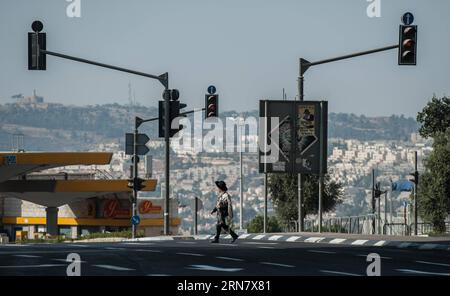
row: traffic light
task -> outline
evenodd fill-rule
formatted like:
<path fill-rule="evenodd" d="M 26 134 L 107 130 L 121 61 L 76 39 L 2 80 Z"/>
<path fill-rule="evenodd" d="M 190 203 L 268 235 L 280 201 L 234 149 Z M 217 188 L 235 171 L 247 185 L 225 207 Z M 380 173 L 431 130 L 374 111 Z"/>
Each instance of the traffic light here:
<path fill-rule="evenodd" d="M 182 129 L 178 126 L 177 128 L 172 128 L 172 122 L 178 117 L 180 117 L 180 109 L 186 108 L 187 104 L 183 104 L 178 101 L 179 97 L 179 91 L 175 89 L 171 90 L 165 90 L 163 94 L 164 101 L 159 101 L 158 111 L 159 109 L 159 137 L 165 137 L 165 106 L 166 100 L 168 100 L 169 106 L 169 121 L 171 128 L 169 133 L 169 137 L 172 137 Z"/>
<path fill-rule="evenodd" d="M 137 191 L 141 191 L 144 187 L 145 189 L 145 185 L 143 185 L 143 182 L 146 180 L 136 177 L 134 178 L 128 179 L 128 184 L 127 186 L 132 189 Z"/>
<path fill-rule="evenodd" d="M 417 26 L 411 25 L 406 26 L 401 24 L 400 29 L 399 51 L 398 64 L 401 65 L 417 65 Z"/>
<path fill-rule="evenodd" d="M 39 21 L 34 21 L 32 25 L 33 32 L 28 32 L 28 70 L 46 70 L 46 54 L 42 53 L 41 54 L 41 50 L 46 50 L 46 33 L 39 33 L 43 28 L 43 24 Z"/>
<path fill-rule="evenodd" d="M 205 95 L 205 118 L 216 117 L 218 117 L 219 113 L 218 105 L 218 101 L 219 95 L 217 94 L 209 94 Z"/>

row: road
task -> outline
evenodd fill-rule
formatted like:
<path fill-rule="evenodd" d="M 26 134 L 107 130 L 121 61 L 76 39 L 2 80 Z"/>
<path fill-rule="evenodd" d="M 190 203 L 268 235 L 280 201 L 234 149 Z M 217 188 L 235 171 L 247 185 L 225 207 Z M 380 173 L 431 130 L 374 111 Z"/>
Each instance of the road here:
<path fill-rule="evenodd" d="M 172 241 L 101 243 L 48 244 L 12 245 L 0 245 L 0 275 L 56 275 L 65 276 L 68 264 L 66 260 L 69 253 L 77 253 L 81 257 L 81 276 L 103 275 L 178 276 L 196 275 L 265 276 L 272 275 L 365 276 L 367 267 L 371 263 L 366 261 L 368 253 L 378 253 L 381 257 L 381 275 L 415 275 L 450 276 L 450 252 L 433 250 L 416 250 L 323 244 L 317 243 L 283 242 L 270 242 L 239 240 L 234 244 L 229 244 L 229 239 L 220 244 L 212 244 L 208 241 L 200 240 L 175 240 Z"/>

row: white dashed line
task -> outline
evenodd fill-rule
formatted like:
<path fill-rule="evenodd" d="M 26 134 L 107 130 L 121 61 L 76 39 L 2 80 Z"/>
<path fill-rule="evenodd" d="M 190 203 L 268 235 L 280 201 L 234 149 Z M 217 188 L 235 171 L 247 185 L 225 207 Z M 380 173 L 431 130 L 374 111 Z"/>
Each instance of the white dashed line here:
<path fill-rule="evenodd" d="M 415 261 L 415 262 L 423 264 L 433 265 L 440 266 L 450 267 L 450 264 L 438 263 L 423 261 Z"/>
<path fill-rule="evenodd" d="M 181 253 L 177 253 L 175 254 L 180 255 L 193 256 L 202 257 L 206 255 L 195 253 L 189 253 L 179 252 Z"/>
<path fill-rule="evenodd" d="M 144 252 L 149 252 L 156 253 L 160 253 L 163 251 L 158 250 L 148 249 L 136 249 L 133 251 Z"/>
<path fill-rule="evenodd" d="M 256 245 L 278 245 L 278 243 L 274 243 L 258 242 L 243 242 L 243 244 Z"/>
<path fill-rule="evenodd" d="M 358 254 L 355 256 L 367 258 L 368 254 Z M 391 260 L 392 258 L 390 257 L 380 256 L 381 259 Z"/>
<path fill-rule="evenodd" d="M 433 249 L 437 247 L 439 245 L 435 244 L 425 243 L 427 244 L 424 244 L 420 246 L 419 245 L 419 249 L 424 250 Z"/>
<path fill-rule="evenodd" d="M 275 249 L 275 247 L 267 246 L 260 246 L 257 248 L 264 249 Z"/>
<path fill-rule="evenodd" d="M 351 273 L 337 271 L 325 270 L 320 270 L 320 272 L 325 273 L 341 275 L 350 276 L 360 276 L 362 275 Z"/>
<path fill-rule="evenodd" d="M 73 263 L 86 263 L 86 261 L 79 261 L 77 260 L 73 261 L 69 261 L 66 259 L 53 259 L 51 260 L 60 262 Z"/>
<path fill-rule="evenodd" d="M 270 239 L 267 240 L 272 241 L 276 241 L 281 238 L 283 237 L 280 235 L 274 235 L 268 238 Z"/>
<path fill-rule="evenodd" d="M 239 236 L 239 238 L 244 239 L 250 236 L 252 234 L 243 234 Z"/>
<path fill-rule="evenodd" d="M 260 262 L 261 264 L 268 265 L 276 266 L 281 267 L 293 268 L 296 266 L 284 264 L 279 263 L 265 262 Z"/>
<path fill-rule="evenodd" d="M 304 242 L 313 243 L 318 243 L 326 238 L 322 237 L 309 237 L 311 238 L 307 238 Z"/>
<path fill-rule="evenodd" d="M 27 265 L 9 266 L 0 266 L 0 268 L 45 268 L 54 267 L 67 266 L 63 264 L 41 264 L 39 265 Z"/>
<path fill-rule="evenodd" d="M 39 258 L 43 256 L 32 255 L 28 255 L 24 254 L 25 255 L 12 255 L 16 257 L 27 258 Z"/>
<path fill-rule="evenodd" d="M 429 272 L 417 270 L 405 269 L 396 269 L 396 270 L 404 273 L 415 274 L 429 275 L 446 276 L 450 276 L 450 273 L 445 273 Z"/>
<path fill-rule="evenodd" d="M 300 236 L 292 236 L 290 237 L 285 241 L 290 242 L 294 242 L 302 237 Z"/>
<path fill-rule="evenodd" d="M 337 238 L 332 240 L 328 243 L 333 244 L 340 244 L 346 241 L 346 239 L 343 239 Z"/>
<path fill-rule="evenodd" d="M 336 254 L 336 252 L 330 251 L 314 250 L 306 250 L 309 252 L 315 253 L 330 254 Z"/>
<path fill-rule="evenodd" d="M 109 265 L 91 265 L 93 266 L 106 269 L 118 271 L 131 271 L 136 269 L 134 269 L 124 267 Z"/>
<path fill-rule="evenodd" d="M 386 241 L 382 240 L 380 241 L 378 241 L 378 242 L 373 245 L 375 246 L 382 246 L 386 244 Z"/>
<path fill-rule="evenodd" d="M 234 261 L 244 261 L 243 259 L 235 258 L 227 257 L 223 257 L 219 256 L 215 258 L 220 259 Z"/>
<path fill-rule="evenodd" d="M 369 241 L 367 240 L 357 240 L 353 242 L 352 241 L 351 245 L 363 245 L 367 242 Z"/>
<path fill-rule="evenodd" d="M 254 240 L 259 240 L 265 237 L 265 235 L 258 235 L 252 238 Z"/>

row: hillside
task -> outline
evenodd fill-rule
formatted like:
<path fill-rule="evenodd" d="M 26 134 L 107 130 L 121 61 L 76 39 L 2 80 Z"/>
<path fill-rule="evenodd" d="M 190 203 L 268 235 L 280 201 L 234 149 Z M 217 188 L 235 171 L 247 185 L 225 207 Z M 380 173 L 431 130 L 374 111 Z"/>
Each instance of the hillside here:
<path fill-rule="evenodd" d="M 55 151 L 76 150 L 86 150 L 92 148 L 95 144 L 113 141 L 123 143 L 124 133 L 132 131 L 133 117 L 137 115 L 143 118 L 149 118 L 157 116 L 157 109 L 153 107 L 120 105 L 116 104 L 84 106 L 82 107 L 48 103 L 34 104 L 8 104 L 0 105 L 0 150 L 10 150 L 15 134 L 24 134 L 25 150 L 51 150 Z M 368 117 L 351 114 L 341 114 L 329 113 L 329 138 L 357 139 L 366 141 L 375 140 L 404 140 L 409 139 L 411 133 L 417 131 L 418 125 L 414 119 L 393 115 L 389 117 Z M 157 122 L 143 125 L 142 130 L 154 139 L 157 135 Z M 237 112 L 223 112 L 222 117 L 236 116 Z M 245 113 L 246 116 L 258 116 L 258 111 Z"/>

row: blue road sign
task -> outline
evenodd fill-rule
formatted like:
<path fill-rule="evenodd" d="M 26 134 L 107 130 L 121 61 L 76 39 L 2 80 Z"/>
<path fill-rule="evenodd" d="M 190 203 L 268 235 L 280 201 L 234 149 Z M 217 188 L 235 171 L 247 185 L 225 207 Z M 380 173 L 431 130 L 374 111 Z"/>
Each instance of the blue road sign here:
<path fill-rule="evenodd" d="M 414 21 L 414 15 L 412 13 L 408 12 L 403 15 L 402 20 L 405 26 L 406 25 L 411 25 Z"/>
<path fill-rule="evenodd" d="M 211 94 L 215 94 L 216 92 L 216 87 L 214 85 L 210 85 L 207 89 L 208 93 Z"/>
<path fill-rule="evenodd" d="M 5 159 L 6 165 L 16 165 L 17 163 L 17 157 L 14 155 L 8 155 L 4 157 L 6 158 Z"/>
<path fill-rule="evenodd" d="M 131 223 L 134 225 L 136 225 L 140 224 L 140 217 L 138 215 L 134 215 L 131 219 Z"/>

